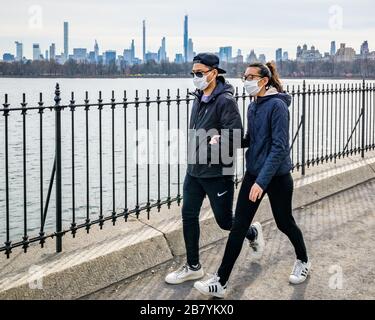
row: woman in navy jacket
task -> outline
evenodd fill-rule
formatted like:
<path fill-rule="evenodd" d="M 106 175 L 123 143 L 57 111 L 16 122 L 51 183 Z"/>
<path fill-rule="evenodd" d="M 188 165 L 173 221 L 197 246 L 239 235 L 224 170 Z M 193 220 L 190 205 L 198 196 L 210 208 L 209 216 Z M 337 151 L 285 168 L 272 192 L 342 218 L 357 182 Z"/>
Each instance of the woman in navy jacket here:
<path fill-rule="evenodd" d="M 229 277 L 235 263 L 241 251 L 243 243 L 250 230 L 253 234 L 253 239 L 249 241 L 256 257 L 260 258 L 264 245 L 262 227 L 259 222 L 250 227 L 253 219 L 265 194 L 267 194 L 271 204 L 272 212 L 279 230 L 287 235 L 294 247 L 297 258 L 288 281 L 293 284 L 299 284 L 305 281 L 309 272 L 311 265 L 308 259 L 303 236 L 293 217 L 292 212 L 293 179 L 291 175 L 292 166 L 290 156 L 289 133 L 289 107 L 291 103 L 291 97 L 283 89 L 275 64 L 271 63 L 264 64 L 256 63 L 248 67 L 243 78 L 246 91 L 255 98 L 248 108 L 248 126 L 242 147 L 247 148 L 246 157 L 246 172 L 239 195 L 235 215 L 235 220 L 227 244 L 222 263 L 217 274 L 206 281 L 200 281 L 195 283 L 194 287 L 204 294 L 222 298 L 225 294 Z"/>

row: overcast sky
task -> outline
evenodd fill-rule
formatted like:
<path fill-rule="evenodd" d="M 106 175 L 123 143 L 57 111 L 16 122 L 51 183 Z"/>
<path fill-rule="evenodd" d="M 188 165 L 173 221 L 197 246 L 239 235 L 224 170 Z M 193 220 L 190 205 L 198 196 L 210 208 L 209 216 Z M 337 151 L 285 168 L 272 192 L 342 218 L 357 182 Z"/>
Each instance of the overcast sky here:
<path fill-rule="evenodd" d="M 129 48 L 131 39 L 136 40 L 136 55 L 141 56 L 142 19 L 146 19 L 148 28 L 147 49 L 156 52 L 164 35 L 167 39 L 167 52 L 171 58 L 176 52 L 183 53 L 183 16 L 189 14 L 190 29 L 189 36 L 193 38 L 196 51 L 218 51 L 219 46 L 233 46 L 234 53 L 240 48 L 246 56 L 253 48 L 257 54 L 265 53 L 268 59 L 275 59 L 275 49 L 280 47 L 289 52 L 290 56 L 295 57 L 296 45 L 301 44 L 315 45 L 322 52 L 329 51 L 330 41 L 345 42 L 357 51 L 364 40 L 369 40 L 370 50 L 375 50 L 375 4 L 373 0 L 340 0 L 334 1 L 312 0 L 275 0 L 261 1 L 239 0 L 188 0 L 184 1 L 172 0 L 89 0 L 17 0 L 9 1 L 1 0 L 0 9 L 0 54 L 7 52 L 15 53 L 14 41 L 24 42 L 24 55 L 32 58 L 32 43 L 40 43 L 43 54 L 52 41 L 56 43 L 58 53 L 63 52 L 63 21 L 70 21 L 70 51 L 75 47 L 86 47 L 93 51 L 94 39 L 98 40 L 101 51 L 113 49 L 122 54 L 124 48 Z"/>

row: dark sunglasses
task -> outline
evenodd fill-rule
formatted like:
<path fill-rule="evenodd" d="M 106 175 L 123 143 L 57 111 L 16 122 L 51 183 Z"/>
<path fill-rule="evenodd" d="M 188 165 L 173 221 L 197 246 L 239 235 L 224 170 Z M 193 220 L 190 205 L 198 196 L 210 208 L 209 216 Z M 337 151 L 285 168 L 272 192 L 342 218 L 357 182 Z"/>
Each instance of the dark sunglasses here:
<path fill-rule="evenodd" d="M 206 74 L 214 70 L 215 69 L 211 69 L 207 71 L 192 72 L 190 73 L 192 77 L 197 76 L 195 77 L 202 78 L 203 78 L 205 74 Z"/>

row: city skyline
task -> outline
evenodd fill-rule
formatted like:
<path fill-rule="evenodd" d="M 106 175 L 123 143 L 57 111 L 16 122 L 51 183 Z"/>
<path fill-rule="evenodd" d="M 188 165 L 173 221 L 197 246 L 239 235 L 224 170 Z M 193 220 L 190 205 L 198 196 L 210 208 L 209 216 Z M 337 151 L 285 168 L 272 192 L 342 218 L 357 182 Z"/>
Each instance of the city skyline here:
<path fill-rule="evenodd" d="M 344 42 L 358 50 L 364 40 L 374 43 L 375 31 L 370 13 L 371 1 L 360 1 L 362 6 L 345 1 L 336 1 L 336 6 L 318 1 L 307 1 L 302 5 L 293 1 L 286 1 L 281 5 L 275 1 L 269 4 L 274 10 L 267 9 L 267 14 L 270 18 L 266 25 L 262 20 L 263 14 L 241 18 L 244 14 L 241 8 L 246 7 L 246 2 L 237 0 L 232 3 L 232 7 L 214 14 L 209 13 L 214 1 L 205 2 L 197 9 L 194 0 L 182 5 L 169 0 L 160 1 L 157 5 L 150 1 L 141 0 L 136 3 L 128 1 L 121 2 L 112 0 L 103 4 L 98 1 L 90 1 L 90 17 L 82 12 L 87 9 L 87 1 L 79 3 L 69 1 L 53 4 L 44 0 L 39 1 L 40 7 L 30 6 L 30 2 L 22 0 L 16 5 L 10 4 L 2 9 L 0 49 L 1 53 L 9 52 L 15 40 L 24 43 L 24 56 L 31 57 L 32 43 L 39 43 L 41 48 L 45 49 L 55 42 L 57 53 L 63 52 L 63 40 L 61 33 L 61 24 L 65 21 L 69 21 L 70 48 L 92 48 L 95 38 L 102 48 L 115 50 L 120 54 L 134 38 L 136 43 L 136 55 L 142 59 L 142 31 L 140 27 L 143 20 L 147 20 L 147 47 L 149 51 L 157 52 L 163 37 L 167 39 L 167 55 L 172 59 L 176 53 L 184 54 L 183 42 L 184 30 L 183 16 L 189 14 L 189 37 L 194 40 L 195 51 L 215 51 L 224 46 L 231 46 L 234 50 L 241 49 L 244 54 L 249 54 L 252 49 L 273 59 L 275 49 L 280 47 L 292 57 L 298 43 L 313 45 L 323 52 L 330 52 L 330 42 L 335 39 L 337 44 Z M 32 19 L 38 20 L 38 7 L 42 22 L 40 28 L 30 28 L 30 23 L 39 24 Z M 259 4 L 252 4 L 254 12 L 263 10 Z M 121 15 L 121 9 L 136 14 Z M 280 15 L 283 11 L 287 14 L 281 19 Z M 95 19 L 100 22 L 100 27 L 96 26 Z M 223 13 L 227 15 L 225 20 L 221 17 Z M 24 10 L 19 12 L 23 2 Z M 287 8 L 293 6 L 293 13 Z M 236 18 L 229 20 L 231 15 Z M 117 5 L 114 11 L 112 5 Z"/>
<path fill-rule="evenodd" d="M 189 15 L 184 15 L 183 54 L 177 52 L 170 60 L 167 53 L 166 37 L 161 38 L 161 45 L 156 53 L 147 49 L 147 29 L 146 20 L 142 20 L 142 55 L 141 59 L 136 56 L 136 51 L 135 40 L 132 39 L 130 48 L 122 51 L 122 55 L 115 50 L 111 49 L 103 50 L 103 54 L 99 56 L 99 45 L 95 38 L 94 52 L 87 48 L 74 48 L 69 51 L 69 22 L 64 20 L 63 27 L 63 51 L 60 55 L 56 55 L 56 44 L 52 43 L 43 56 L 41 48 L 39 43 L 33 43 L 33 55 L 32 60 L 48 60 L 53 59 L 60 63 L 64 63 L 70 59 L 76 60 L 78 62 L 85 62 L 96 63 L 103 62 L 107 64 L 111 61 L 114 62 L 119 62 L 123 61 L 128 64 L 138 64 L 153 60 L 156 62 L 173 62 L 182 63 L 191 62 L 195 54 L 193 40 L 189 36 Z M 280 61 L 297 60 L 303 62 L 318 60 L 332 57 L 338 55 L 335 59 L 338 61 L 350 61 L 356 58 L 367 57 L 375 61 L 375 51 L 371 51 L 367 40 L 363 41 L 360 47 L 359 54 L 357 54 L 355 49 L 346 46 L 346 43 L 340 43 L 340 48 L 336 49 L 336 40 L 330 42 L 329 51 L 321 51 L 313 45 L 310 48 L 306 43 L 302 46 L 298 45 L 296 51 L 295 58 L 290 57 L 289 52 L 277 47 L 274 58 L 267 59 L 264 53 L 255 54 L 255 49 L 252 49 L 249 54 L 242 55 L 242 50 L 238 49 L 237 56 L 233 56 L 233 46 L 220 47 L 218 51 L 210 50 L 218 55 L 222 62 L 240 63 L 247 62 L 255 62 L 259 61 L 264 63 L 268 60 Z M 4 53 L 3 60 L 7 62 L 26 60 L 31 60 L 23 55 L 24 47 L 22 42 L 15 41 L 16 49 L 15 55 L 9 52 Z"/>

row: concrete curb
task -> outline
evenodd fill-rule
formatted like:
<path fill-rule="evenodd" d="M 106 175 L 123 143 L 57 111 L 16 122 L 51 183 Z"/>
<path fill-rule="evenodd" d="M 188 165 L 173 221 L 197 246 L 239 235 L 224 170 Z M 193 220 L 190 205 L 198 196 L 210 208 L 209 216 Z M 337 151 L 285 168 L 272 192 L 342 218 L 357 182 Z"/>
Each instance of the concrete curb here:
<path fill-rule="evenodd" d="M 176 256 L 181 256 L 185 254 L 180 213 L 180 208 L 176 206 L 153 216 L 152 220 L 148 221 L 143 218 L 138 220 L 133 219 L 114 228 L 108 225 L 108 230 L 101 231 L 97 230 L 88 235 L 79 235 L 76 240 L 65 241 L 63 254 L 54 254 L 54 245 L 52 241 L 45 249 L 41 250 L 37 247 L 31 248 L 32 252 L 25 255 L 21 253 L 8 260 L 1 258 L 0 262 L 4 261 L 4 266 L 0 272 L 0 299 L 76 299 L 99 290 L 120 281 L 152 268 L 172 259 Z M 293 209 L 302 207 L 375 178 L 375 158 L 353 162 L 338 167 L 334 166 L 326 171 L 319 171 L 303 178 L 295 174 L 295 189 Z M 229 233 L 219 228 L 210 209 L 209 204 L 205 201 L 201 217 L 201 247 L 212 244 L 227 237 Z M 256 221 L 265 222 L 272 218 L 268 200 L 263 202 L 256 216 Z"/>

